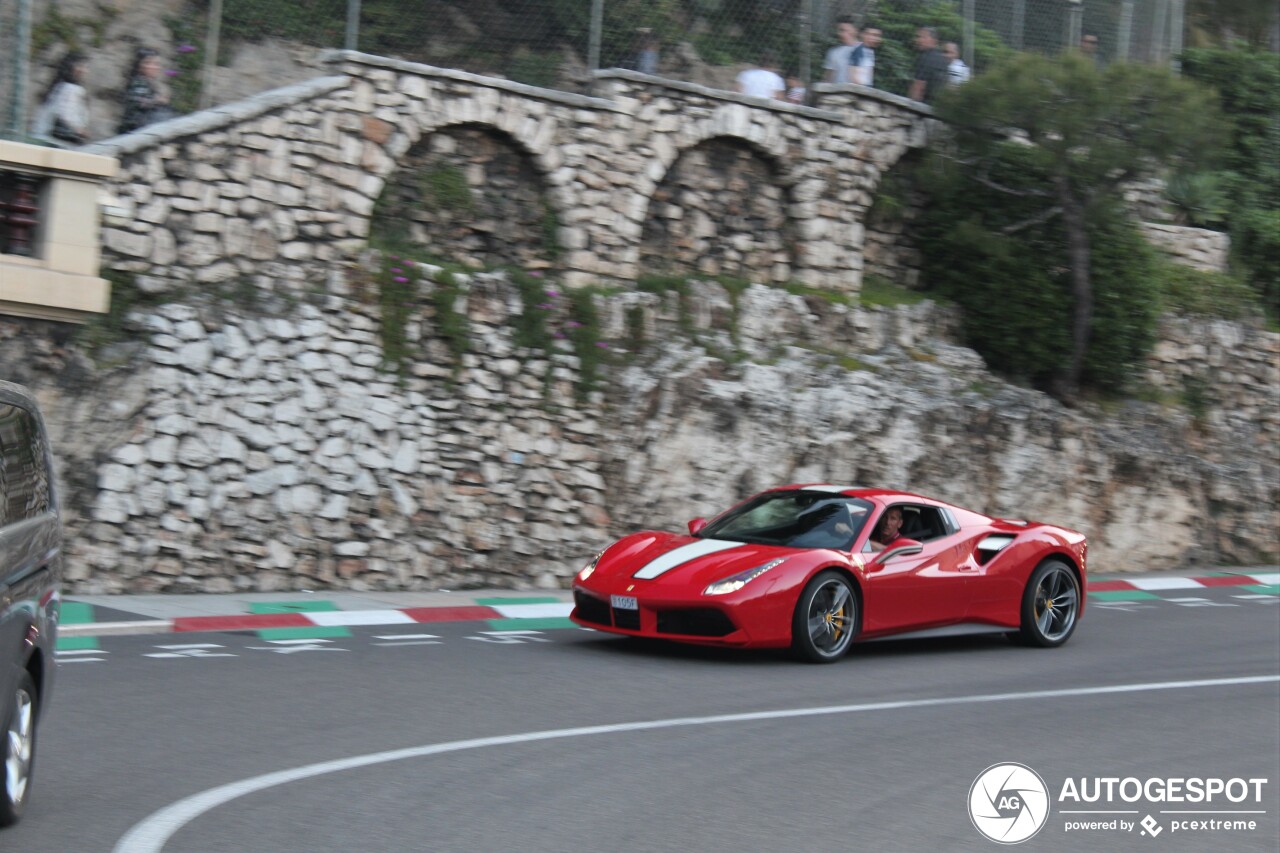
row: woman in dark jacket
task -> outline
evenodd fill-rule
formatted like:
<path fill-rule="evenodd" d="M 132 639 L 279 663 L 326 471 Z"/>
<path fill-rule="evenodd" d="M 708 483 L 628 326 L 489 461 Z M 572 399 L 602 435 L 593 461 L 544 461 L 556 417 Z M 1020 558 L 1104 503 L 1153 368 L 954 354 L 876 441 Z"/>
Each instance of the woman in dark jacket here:
<path fill-rule="evenodd" d="M 121 134 L 130 132 L 146 125 L 172 117 L 168 95 L 159 84 L 161 65 L 157 51 L 149 48 L 138 48 L 127 81 L 124 97 L 124 109 L 118 130 Z"/>

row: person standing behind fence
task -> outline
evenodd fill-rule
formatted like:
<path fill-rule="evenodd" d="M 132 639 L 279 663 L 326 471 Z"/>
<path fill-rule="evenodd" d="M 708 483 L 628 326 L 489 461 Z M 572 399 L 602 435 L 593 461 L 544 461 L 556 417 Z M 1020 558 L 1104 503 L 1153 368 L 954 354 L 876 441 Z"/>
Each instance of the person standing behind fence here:
<path fill-rule="evenodd" d="M 842 17 L 837 20 L 836 27 L 836 32 L 839 43 L 829 49 L 826 53 L 823 66 L 826 71 L 826 83 L 845 83 L 852 82 L 849 76 L 850 56 L 858 44 L 857 30 L 851 18 Z"/>
<path fill-rule="evenodd" d="M 868 24 L 863 27 L 861 41 L 850 54 L 849 71 L 850 82 L 860 85 L 869 87 L 873 86 L 876 49 L 880 46 L 882 38 L 882 30 L 874 24 Z"/>
<path fill-rule="evenodd" d="M 948 41 L 943 45 L 943 53 L 949 62 L 948 68 L 949 84 L 953 86 L 958 86 L 968 81 L 971 76 L 969 66 L 961 59 L 957 43 Z"/>
<path fill-rule="evenodd" d="M 916 30 L 915 43 L 918 52 L 913 81 L 910 86 L 909 98 L 926 103 L 931 103 L 939 92 L 946 86 L 949 78 L 948 69 L 948 60 L 937 48 L 938 43 L 937 30 L 932 27 L 921 27 Z"/>
<path fill-rule="evenodd" d="M 53 80 L 47 89 L 36 113 L 32 128 L 33 136 L 75 146 L 82 145 L 88 141 L 88 99 L 83 83 L 87 68 L 87 58 L 79 51 L 71 51 L 65 55 L 59 63 Z"/>
<path fill-rule="evenodd" d="M 636 70 L 644 74 L 656 75 L 658 71 L 660 55 L 659 50 L 659 41 L 650 28 L 639 28 L 634 62 Z"/>
<path fill-rule="evenodd" d="M 124 109 L 118 129 L 119 134 L 128 133 L 141 127 L 173 117 L 174 113 L 169 106 L 169 97 L 160 80 L 161 64 L 157 51 L 149 48 L 140 48 L 136 51 L 134 60 L 126 80 L 126 88 L 124 94 Z"/>
<path fill-rule="evenodd" d="M 798 105 L 804 105 L 807 101 L 807 90 L 802 80 L 797 73 L 791 72 L 786 77 L 786 92 L 785 99 L 790 103 Z"/>
<path fill-rule="evenodd" d="M 737 91 L 745 95 L 781 100 L 785 98 L 786 82 L 777 72 L 778 61 L 776 55 L 771 52 L 765 52 L 756 67 L 745 70 L 738 75 L 736 81 Z"/>

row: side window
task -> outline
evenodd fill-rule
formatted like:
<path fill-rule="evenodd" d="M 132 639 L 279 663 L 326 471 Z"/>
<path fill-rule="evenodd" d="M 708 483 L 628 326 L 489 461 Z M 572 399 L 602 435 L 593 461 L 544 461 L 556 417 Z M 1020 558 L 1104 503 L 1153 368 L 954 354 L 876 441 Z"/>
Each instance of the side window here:
<path fill-rule="evenodd" d="M 943 537 L 949 533 L 950 529 L 940 510 L 934 507 L 926 506 L 903 506 L 904 516 L 902 535 L 923 542 Z"/>
<path fill-rule="evenodd" d="M 27 410 L 14 405 L 0 404 L 0 525 L 14 523 L 49 511 L 49 474 L 46 468 L 46 455 L 43 440 L 35 419 Z"/>

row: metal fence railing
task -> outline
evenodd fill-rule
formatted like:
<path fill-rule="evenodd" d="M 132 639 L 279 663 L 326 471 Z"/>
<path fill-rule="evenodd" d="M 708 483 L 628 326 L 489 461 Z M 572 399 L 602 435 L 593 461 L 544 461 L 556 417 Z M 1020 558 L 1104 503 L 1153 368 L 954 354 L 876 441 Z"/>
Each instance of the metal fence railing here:
<path fill-rule="evenodd" d="M 1168 62 L 1181 51 L 1185 0 L 432 0 L 188 0 L 184 12 L 164 20 L 173 43 L 155 46 L 170 65 L 177 106 L 196 109 L 228 96 L 212 85 L 216 75 L 234 74 L 236 51 L 248 43 L 269 40 L 311 48 L 340 47 L 504 77 L 534 85 L 576 91 L 588 89 L 594 68 L 626 67 L 720 88 L 732 88 L 736 71 L 770 53 L 780 69 L 807 85 L 822 77 L 823 54 L 835 43 L 835 22 L 846 15 L 859 24 L 876 23 L 885 37 L 877 56 L 875 86 L 905 94 L 914 58 L 912 38 L 916 25 L 937 26 L 943 39 L 958 43 L 967 62 L 978 74 L 1003 51 L 1020 49 L 1054 52 L 1094 38 L 1100 61 L 1128 60 Z M 0 134 L 21 137 L 57 52 L 88 47 L 74 42 L 85 28 L 50 26 L 58 8 L 54 0 L 0 0 Z M 103 81 L 99 98 L 117 104 L 119 81 Z M 97 38 L 112 39 L 111 27 L 125 24 L 105 19 Z M 132 42 L 132 32 L 116 34 Z"/>

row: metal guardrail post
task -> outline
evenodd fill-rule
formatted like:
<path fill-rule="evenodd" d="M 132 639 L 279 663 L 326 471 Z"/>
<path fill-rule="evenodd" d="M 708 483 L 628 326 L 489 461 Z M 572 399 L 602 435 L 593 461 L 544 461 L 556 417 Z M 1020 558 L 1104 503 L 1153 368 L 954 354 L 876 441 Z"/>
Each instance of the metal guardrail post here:
<path fill-rule="evenodd" d="M 1134 0 L 1122 0 L 1118 26 L 1116 59 L 1120 61 L 1128 61 L 1130 52 L 1132 37 L 1132 27 L 1134 12 Z"/>
<path fill-rule="evenodd" d="M 1169 37 L 1171 68 L 1176 74 L 1181 72 L 1180 56 L 1183 49 L 1184 16 L 1185 0 L 1171 0 L 1170 39 Z"/>
<path fill-rule="evenodd" d="M 962 58 L 964 62 L 970 69 L 974 69 L 975 13 L 975 0 L 963 0 L 962 46 Z"/>
<path fill-rule="evenodd" d="M 798 72 L 806 87 L 810 87 L 812 83 L 811 68 L 812 28 L 812 8 L 815 0 L 808 0 L 802 2 L 799 9 L 800 22 L 799 31 L 799 65 Z"/>
<path fill-rule="evenodd" d="M 1164 59 L 1169 0 L 1155 0 L 1154 21 L 1150 40 L 1151 46 L 1150 54 L 1146 57 L 1147 61 L 1158 63 Z"/>
<path fill-rule="evenodd" d="M 361 0 L 348 0 L 347 7 L 347 15 L 344 45 L 345 49 L 353 51 L 358 50 L 359 28 L 359 21 L 361 10 Z"/>
<path fill-rule="evenodd" d="M 32 0 L 18 0 L 15 27 L 13 67 L 13 83 L 10 95 L 11 101 L 7 125 L 7 135 L 17 139 L 25 139 L 27 132 L 27 88 L 30 76 L 30 62 L 32 19 Z"/>
<path fill-rule="evenodd" d="M 603 0 L 592 0 L 588 52 L 588 64 L 589 70 L 592 74 L 600 69 L 600 61 L 603 19 Z"/>
<path fill-rule="evenodd" d="M 198 105 L 201 110 L 209 108 L 212 104 L 213 96 L 213 77 L 220 45 L 220 33 L 223 10 L 223 0 L 212 0 L 210 7 L 205 53 L 202 74 L 201 90 Z"/>
<path fill-rule="evenodd" d="M 1083 0 L 1068 0 L 1068 9 L 1065 48 L 1069 50 L 1079 48 L 1082 36 Z"/>
<path fill-rule="evenodd" d="M 1023 49 L 1026 15 L 1026 0 L 1014 0 L 1012 15 L 1011 32 L 1011 39 L 1012 47 L 1019 52 Z"/>

